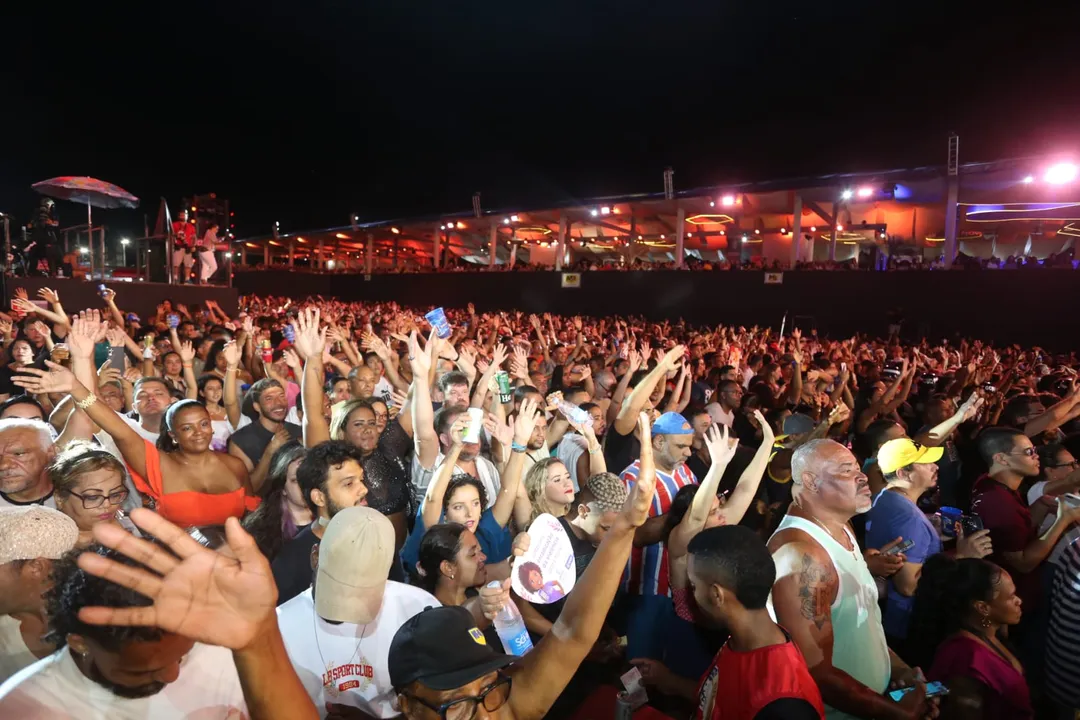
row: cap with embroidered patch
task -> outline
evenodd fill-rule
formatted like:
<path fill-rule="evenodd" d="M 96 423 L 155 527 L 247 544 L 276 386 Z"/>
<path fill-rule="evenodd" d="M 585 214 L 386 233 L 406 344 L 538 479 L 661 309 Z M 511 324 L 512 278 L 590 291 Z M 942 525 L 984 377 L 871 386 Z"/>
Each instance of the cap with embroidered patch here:
<path fill-rule="evenodd" d="M 471 613 L 461 606 L 443 606 L 429 608 L 407 620 L 394 635 L 388 654 L 388 667 L 392 686 L 400 690 L 417 681 L 432 690 L 445 691 L 461 687 L 513 663 L 517 657 L 495 652 L 486 642 L 484 634 L 478 629 Z"/>
<path fill-rule="evenodd" d="M 682 414 L 674 412 L 668 412 L 663 414 L 653 423 L 651 431 L 653 436 L 671 434 L 676 435 L 693 434 L 693 429 Z"/>

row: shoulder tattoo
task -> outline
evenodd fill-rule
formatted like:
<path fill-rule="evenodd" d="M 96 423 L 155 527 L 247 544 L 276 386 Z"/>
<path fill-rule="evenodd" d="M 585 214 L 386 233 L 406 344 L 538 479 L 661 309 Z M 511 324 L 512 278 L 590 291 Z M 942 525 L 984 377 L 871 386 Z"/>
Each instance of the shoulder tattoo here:
<path fill-rule="evenodd" d="M 798 567 L 798 582 L 802 616 L 813 623 L 820 632 L 831 615 L 831 610 L 828 598 L 829 594 L 828 571 L 808 553 L 804 553 Z"/>

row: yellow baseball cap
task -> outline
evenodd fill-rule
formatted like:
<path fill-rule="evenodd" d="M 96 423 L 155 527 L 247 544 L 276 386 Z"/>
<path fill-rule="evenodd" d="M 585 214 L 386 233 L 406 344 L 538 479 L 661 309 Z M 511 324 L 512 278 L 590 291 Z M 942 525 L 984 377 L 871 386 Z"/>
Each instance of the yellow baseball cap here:
<path fill-rule="evenodd" d="M 883 474 L 893 473 L 898 469 L 917 463 L 922 464 L 934 463 L 941 459 L 945 450 L 941 447 L 925 447 L 907 438 L 898 438 L 887 442 L 878 449 L 877 456 L 878 464 Z"/>

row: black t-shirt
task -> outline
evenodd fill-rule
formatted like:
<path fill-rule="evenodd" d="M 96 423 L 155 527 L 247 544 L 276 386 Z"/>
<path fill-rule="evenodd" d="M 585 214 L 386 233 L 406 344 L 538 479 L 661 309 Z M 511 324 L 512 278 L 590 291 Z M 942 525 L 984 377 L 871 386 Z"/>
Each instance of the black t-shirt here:
<path fill-rule="evenodd" d="M 21 394 L 25 391 L 11 381 L 14 373 L 9 366 L 5 365 L 0 368 L 0 394 L 15 395 Z"/>
<path fill-rule="evenodd" d="M 563 517 L 559 517 L 559 522 L 569 539 L 575 556 L 576 576 L 579 581 L 596 552 L 596 548 L 592 543 L 585 539 L 578 538 L 571 528 L 569 522 Z M 551 604 L 533 604 L 534 608 L 546 619 L 552 622 L 556 621 L 564 606 L 566 596 Z M 534 637 L 534 642 L 538 640 Z"/>
<path fill-rule="evenodd" d="M 284 545 L 272 564 L 272 572 L 279 592 L 278 605 L 282 604 L 305 591 L 311 584 L 313 575 L 311 559 L 311 550 L 319 541 L 309 525 L 303 529 L 291 540 Z"/>
<path fill-rule="evenodd" d="M 274 433 L 262 426 L 261 422 L 257 420 L 232 434 L 229 439 L 231 443 L 236 445 L 247 457 L 253 465 L 258 465 L 265 451 L 273 437 Z M 284 426 L 289 433 L 292 440 L 302 440 L 302 430 L 300 426 L 285 421 Z"/>
<path fill-rule="evenodd" d="M 626 435 L 619 434 L 613 425 L 605 435 L 605 458 L 608 470 L 618 475 L 640 457 L 640 441 L 634 434 L 633 430 Z"/>
<path fill-rule="evenodd" d="M 763 708 L 754 716 L 754 720 L 820 720 L 820 715 L 811 703 L 801 698 L 781 698 L 770 703 Z"/>

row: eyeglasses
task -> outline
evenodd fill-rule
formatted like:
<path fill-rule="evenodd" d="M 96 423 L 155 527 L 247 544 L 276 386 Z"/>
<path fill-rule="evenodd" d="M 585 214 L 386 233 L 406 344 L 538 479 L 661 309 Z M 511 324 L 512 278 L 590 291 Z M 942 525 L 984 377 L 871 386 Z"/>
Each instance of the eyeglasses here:
<path fill-rule="evenodd" d="M 118 505 L 123 504 L 127 499 L 130 492 L 126 489 L 122 489 L 106 495 L 95 494 L 81 495 L 73 491 L 68 491 L 69 494 L 80 499 L 83 508 L 88 510 L 100 508 L 107 500 L 110 505 Z"/>
<path fill-rule="evenodd" d="M 471 720 L 475 715 L 477 708 L 482 704 L 486 711 L 493 712 L 502 707 L 508 699 L 511 687 L 511 676 L 505 676 L 500 673 L 496 681 L 483 690 L 480 695 L 455 699 L 440 706 L 435 706 L 412 694 L 403 693 L 439 715 L 442 720 Z"/>
<path fill-rule="evenodd" d="M 1067 463 L 1056 464 L 1043 466 L 1047 469 L 1067 468 L 1071 470 L 1075 470 L 1080 467 L 1080 460 L 1074 460 Z"/>
<path fill-rule="evenodd" d="M 1028 457 L 1036 457 L 1038 450 L 1033 446 L 1029 446 L 1029 447 L 1019 450 L 1008 453 L 1010 455 L 1024 455 Z"/>

